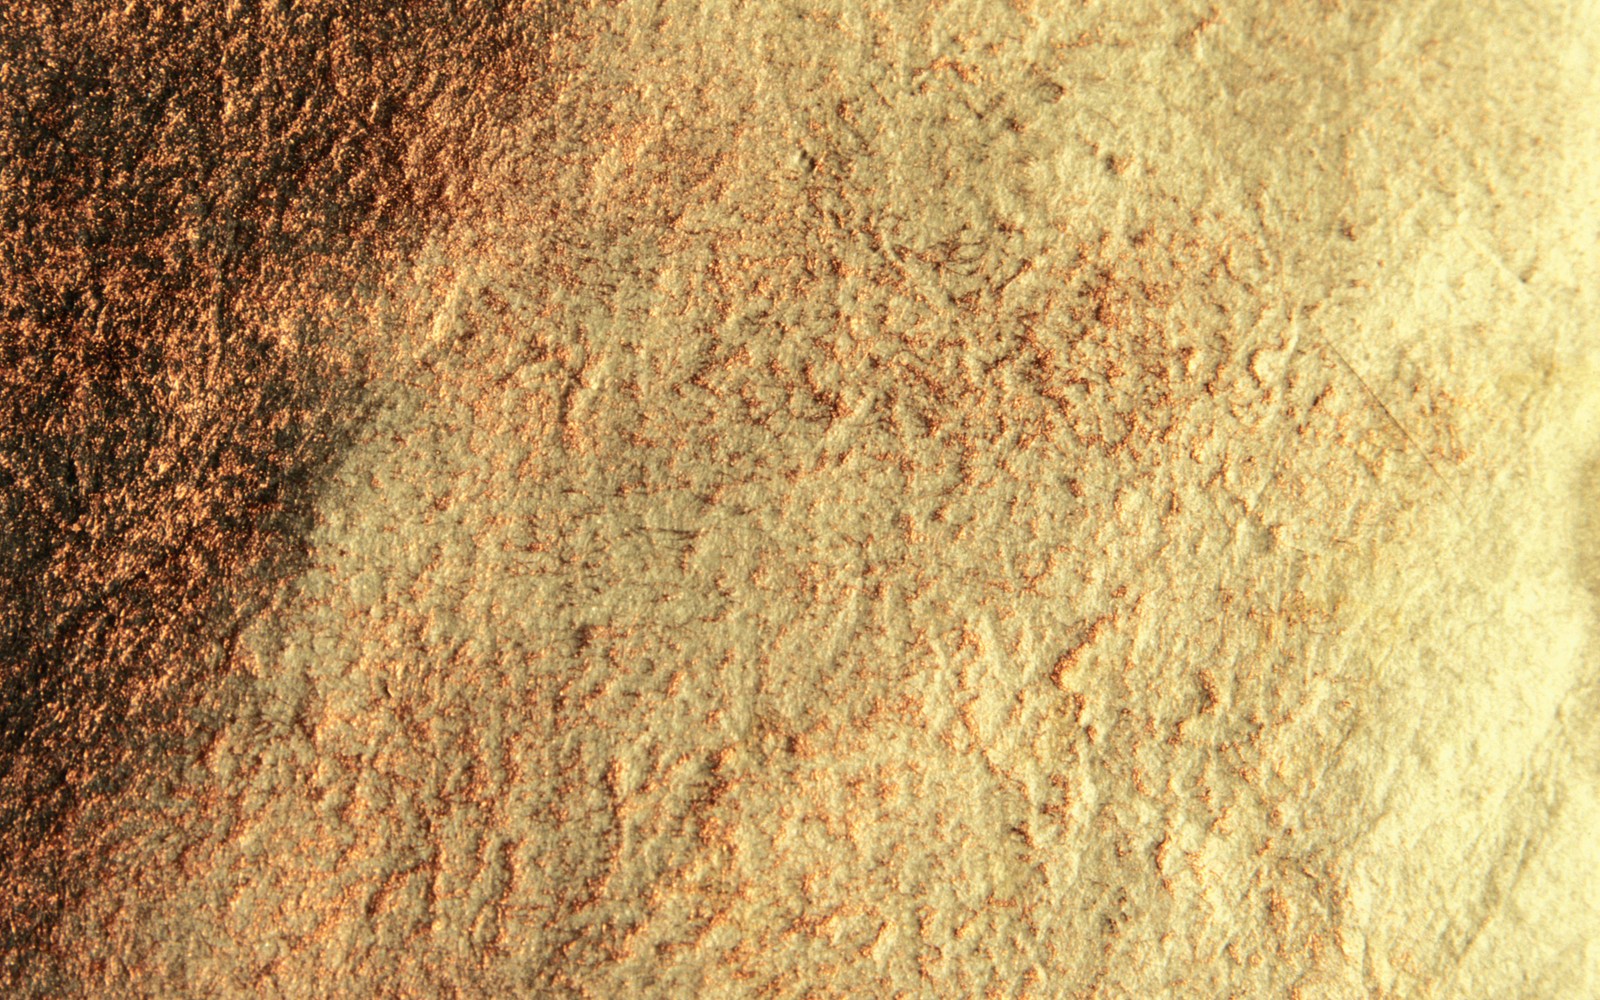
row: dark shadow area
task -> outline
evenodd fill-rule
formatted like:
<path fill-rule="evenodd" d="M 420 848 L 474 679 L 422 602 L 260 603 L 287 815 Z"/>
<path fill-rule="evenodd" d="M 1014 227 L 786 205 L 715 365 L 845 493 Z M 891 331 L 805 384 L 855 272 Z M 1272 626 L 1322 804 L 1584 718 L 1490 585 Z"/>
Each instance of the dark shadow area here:
<path fill-rule="evenodd" d="M 172 760 L 204 735 L 188 708 L 226 666 L 238 630 L 305 558 L 304 538 L 323 476 L 362 418 L 361 362 L 334 331 L 360 309 L 361 286 L 408 252 L 450 203 L 451 184 L 473 161 L 475 138 L 496 119 L 536 101 L 556 7 L 531 13 L 501 2 L 336 3 L 325 0 L 173 4 L 86 1 L 9 5 L 0 15 L 0 516 L 0 986 L 48 991 L 52 968 L 71 947 L 53 935 L 62 914 L 115 848 L 99 832 L 121 796 L 156 794 Z"/>

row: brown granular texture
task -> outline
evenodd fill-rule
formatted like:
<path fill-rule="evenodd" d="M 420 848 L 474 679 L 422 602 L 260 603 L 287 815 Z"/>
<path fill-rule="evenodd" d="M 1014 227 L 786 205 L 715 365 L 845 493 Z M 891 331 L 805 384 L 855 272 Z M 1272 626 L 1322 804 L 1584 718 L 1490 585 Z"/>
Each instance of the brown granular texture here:
<path fill-rule="evenodd" d="M 555 8 L 476 5 L 100 7 L 6 14 L 7 485 L 8 510 L 0 994 L 60 997 L 1201 997 L 1586 996 L 1592 775 L 1593 618 L 1552 486 L 1593 479 L 1579 458 L 1600 399 L 1589 379 L 1591 220 L 1548 192 L 1600 137 L 1562 130 L 1591 99 L 1525 50 L 1555 32 L 1556 12 L 1498 10 L 1491 27 L 1467 4 L 1081 4 L 611 3 Z"/>
<path fill-rule="evenodd" d="M 494 203 L 420 253 L 418 306 L 385 373 L 399 388 L 332 478 L 311 558 L 292 598 L 239 643 L 259 689 L 159 803 L 122 882 L 76 911 L 87 981 L 159 995 L 693 997 L 1286 996 L 1298 980 L 1360 981 L 1338 938 L 1351 926 L 1340 853 L 1379 808 L 1327 766 L 1361 723 L 1363 674 L 1319 645 L 1353 620 L 1339 580 L 1414 525 L 1438 478 L 1368 396 L 1321 324 L 1275 308 L 1307 271 L 1284 274 L 1258 209 L 1177 199 L 1147 163 L 1107 170 L 1107 145 L 1075 141 L 1074 105 L 1031 76 L 1071 79 L 1074 59 L 991 59 L 981 31 L 929 63 L 904 62 L 890 32 L 866 58 L 836 55 L 837 26 L 753 14 L 667 30 L 625 5 L 573 29 L 585 60 L 552 109 L 548 142 L 506 147 Z M 719 63 L 722 51 L 758 52 L 818 54 L 765 87 L 769 62 Z"/>
<path fill-rule="evenodd" d="M 127 787 L 159 782 L 165 757 L 194 734 L 188 706 L 223 666 L 238 626 L 296 563 L 318 481 L 362 407 L 360 358 L 344 349 L 333 318 L 360 314 L 376 264 L 408 250 L 437 213 L 466 196 L 455 188 L 489 128 L 539 96 L 541 58 L 557 8 L 442 0 L 406 4 L 310 2 L 151 3 L 89 1 L 9 4 L 0 20 L 0 517 L 0 982 L 41 984 L 51 928 L 109 848 L 93 832 Z"/>

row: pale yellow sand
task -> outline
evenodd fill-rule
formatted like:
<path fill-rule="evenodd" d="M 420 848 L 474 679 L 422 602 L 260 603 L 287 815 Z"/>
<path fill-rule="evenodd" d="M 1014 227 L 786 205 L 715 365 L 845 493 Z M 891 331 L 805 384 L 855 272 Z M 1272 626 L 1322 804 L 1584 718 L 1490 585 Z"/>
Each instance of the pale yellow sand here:
<path fill-rule="evenodd" d="M 1600 13 L 1592 3 L 1044 3 L 606 5 L 578 16 L 551 117 L 508 135 L 471 181 L 483 210 L 454 220 L 356 331 L 389 400 L 325 499 L 310 571 L 254 631 L 242 707 L 164 810 L 132 819 L 148 849 L 83 909 L 105 981 L 154 995 L 734 997 L 1579 997 L 1600 995 L 1596 600 L 1600 600 L 1599 503 Z"/>

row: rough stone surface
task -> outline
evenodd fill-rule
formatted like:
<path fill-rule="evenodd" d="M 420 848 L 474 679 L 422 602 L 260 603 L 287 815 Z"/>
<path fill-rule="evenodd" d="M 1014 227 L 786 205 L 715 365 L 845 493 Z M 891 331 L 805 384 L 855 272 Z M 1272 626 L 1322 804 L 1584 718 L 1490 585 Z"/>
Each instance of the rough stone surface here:
<path fill-rule="evenodd" d="M 251 132 L 215 123 L 198 149 L 231 148 L 310 222 L 226 265 L 183 259 L 126 287 L 173 300 L 125 336 L 194 345 L 165 368 L 114 368 L 130 386 L 199 385 L 135 409 L 161 431 L 124 491 L 72 486 L 116 516 L 88 535 L 57 511 L 21 533 L 56 570 L 12 585 L 47 618 L 134 573 L 133 597 L 102 599 L 69 653 L 37 619 L 7 618 L 20 677 L 110 679 L 9 730 L 10 795 L 61 746 L 84 760 L 59 786 L 80 797 L 126 746 L 144 752 L 95 804 L 7 822 L 8 844 L 48 831 L 49 857 L 92 860 L 94 879 L 11 883 L 7 970 L 24 993 L 121 996 L 1026 997 L 1553 997 L 1600 991 L 1596 711 L 1597 464 L 1600 15 L 1592 5 L 1353 4 L 1017 3 L 611 3 L 552 8 L 353 19 L 399 72 L 367 52 L 342 90 L 337 29 L 305 42 L 295 4 L 204 20 L 219 43 L 289 53 L 260 86 L 305 87 L 310 176 L 276 165 L 271 99 Z M 86 403 L 60 432 L 34 400 L 49 352 L 25 340 L 6 391 L 27 401 L 31 448 L 105 442 L 111 404 Z M 299 491 L 240 520 L 187 426 L 206 428 L 246 474 Z M 7 439 L 8 504 L 75 480 Z M 146 689 L 163 691 L 160 711 L 101 730 L 73 728 Z M 402 110 L 381 142 L 354 126 L 369 94 Z M 69 260 L 69 239 L 47 243 L 7 219 L 14 253 Z M 82 258 L 97 275 L 142 228 L 119 224 Z M 164 100 L 165 119 L 203 120 L 199 84 Z M 31 321 L 100 350 L 77 312 Z M 6 209 L 26 221 L 46 200 L 8 179 Z M 67 280 L 9 291 L 23 316 Z M 214 301 L 239 333 L 197 341 Z M 61 121 L 89 122 L 91 87 L 61 105 Z M 118 197 L 73 189 L 60 205 L 118 205 Z M 221 57 L 222 88 L 256 79 Z M 299 437 L 259 439 L 254 413 Z M 163 23 L 136 3 L 117 25 Z M 194 244 L 231 261 L 224 237 Z"/>

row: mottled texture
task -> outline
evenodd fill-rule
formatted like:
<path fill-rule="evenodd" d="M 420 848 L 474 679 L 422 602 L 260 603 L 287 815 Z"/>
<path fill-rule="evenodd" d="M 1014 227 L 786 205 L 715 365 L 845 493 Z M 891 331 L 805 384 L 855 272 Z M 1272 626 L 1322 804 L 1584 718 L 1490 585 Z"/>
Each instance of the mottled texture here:
<path fill-rule="evenodd" d="M 360 361 L 347 334 L 372 308 L 361 283 L 415 244 L 444 206 L 464 201 L 452 183 L 499 119 L 522 119 L 541 82 L 539 53 L 552 14 L 536 10 L 512 20 L 505 5 L 426 3 L 352 10 L 340 3 L 153 4 L 140 1 L 10 4 L 0 15 L 0 282 L 5 327 L 0 348 L 0 492 L 6 541 L 0 547 L 0 694 L 6 707 L 0 741 L 0 979 L 49 980 L 46 940 L 63 905 L 101 877 L 120 849 L 104 825 L 136 803 L 160 798 L 193 737 L 195 696 L 225 674 L 239 632 L 287 572 L 298 570 L 318 482 L 362 409 Z M 438 66 L 455 59 L 478 67 L 476 79 L 439 75 Z M 60 954 L 81 955 L 80 945 L 59 941 Z"/>
<path fill-rule="evenodd" d="M 272 408 L 345 432 L 337 449 L 248 451 L 270 482 L 304 478 L 293 505 L 207 547 L 254 589 L 207 591 L 234 638 L 206 660 L 219 632 L 150 594 L 174 638 L 138 647 L 147 671 L 178 663 L 190 737 L 95 815 L 101 882 L 63 911 L 30 987 L 115 996 L 1188 997 L 1588 996 L 1600 987 L 1592 834 L 1597 802 L 1594 485 L 1597 377 L 1596 11 L 1577 3 L 1494 10 L 1447 1 L 1383 6 L 1245 3 L 585 4 L 506 40 L 440 9 L 397 54 L 440 73 L 382 78 L 438 153 L 395 162 L 359 210 L 374 263 L 342 272 L 309 250 L 260 255 L 297 309 L 320 280 L 344 291 L 302 329 L 349 370 L 257 370 L 226 355 L 218 378 L 305 388 Z M 276 591 L 255 548 L 302 539 L 308 555 Z M 513 107 L 486 102 L 502 65 L 548 84 Z M 250 445 L 219 402 L 190 418 Z M 61 844 L 90 843 L 79 819 L 51 816 Z M 67 579 L 38 606 L 64 606 L 86 585 Z M 183 594 L 235 578 L 189 569 Z M 356 148 L 389 165 L 389 141 Z"/>

